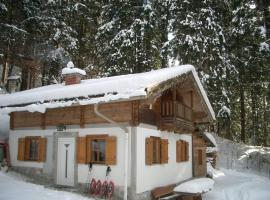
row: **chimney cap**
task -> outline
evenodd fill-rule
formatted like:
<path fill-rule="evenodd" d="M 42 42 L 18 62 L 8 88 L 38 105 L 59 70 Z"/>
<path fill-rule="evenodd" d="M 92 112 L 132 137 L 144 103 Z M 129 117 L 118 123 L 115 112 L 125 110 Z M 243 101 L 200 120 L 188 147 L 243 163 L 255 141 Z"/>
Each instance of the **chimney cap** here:
<path fill-rule="evenodd" d="M 65 76 L 69 74 L 79 74 L 83 76 L 87 74 L 86 73 L 84 70 L 74 67 L 74 65 L 72 61 L 70 61 L 67 63 L 67 67 L 63 68 L 62 71 L 62 75 Z"/>

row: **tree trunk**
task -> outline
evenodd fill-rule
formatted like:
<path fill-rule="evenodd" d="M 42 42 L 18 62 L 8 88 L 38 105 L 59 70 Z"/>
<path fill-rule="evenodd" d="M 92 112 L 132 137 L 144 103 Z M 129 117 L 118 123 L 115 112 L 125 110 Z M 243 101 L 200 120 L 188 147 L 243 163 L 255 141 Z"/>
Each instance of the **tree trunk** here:
<path fill-rule="evenodd" d="M 245 104 L 245 97 L 243 85 L 240 82 L 240 115 L 241 131 L 241 141 L 245 143 L 246 141 L 246 129 L 245 131 L 246 127 L 245 126 L 246 122 L 245 117 L 246 119 Z"/>

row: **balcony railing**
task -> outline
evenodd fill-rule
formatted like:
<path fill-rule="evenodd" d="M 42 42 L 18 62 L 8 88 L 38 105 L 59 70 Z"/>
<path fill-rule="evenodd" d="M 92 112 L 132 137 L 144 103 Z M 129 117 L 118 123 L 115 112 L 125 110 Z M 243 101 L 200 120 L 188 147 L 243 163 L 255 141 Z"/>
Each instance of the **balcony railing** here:
<path fill-rule="evenodd" d="M 160 128 L 164 130 L 173 130 L 180 133 L 182 132 L 189 131 L 193 131 L 194 129 L 194 125 L 192 115 L 192 109 L 184 105 L 179 102 L 171 101 L 165 101 L 161 103 L 161 115 Z"/>
<path fill-rule="evenodd" d="M 161 117 L 164 118 L 178 118 L 189 121 L 192 121 L 192 109 L 178 102 L 172 101 L 165 101 L 161 103 Z"/>

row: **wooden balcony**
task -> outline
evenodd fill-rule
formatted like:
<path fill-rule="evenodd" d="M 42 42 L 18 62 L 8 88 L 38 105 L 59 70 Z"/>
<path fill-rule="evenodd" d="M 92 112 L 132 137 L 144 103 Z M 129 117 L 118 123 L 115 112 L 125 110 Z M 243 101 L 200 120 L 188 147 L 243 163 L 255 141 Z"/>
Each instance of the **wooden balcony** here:
<path fill-rule="evenodd" d="M 179 102 L 175 101 L 163 101 L 165 102 L 161 102 L 161 112 L 160 125 L 161 129 L 172 130 L 178 132 L 182 132 L 187 131 L 185 132 L 190 132 L 194 130 L 193 115 L 193 110 Z"/>

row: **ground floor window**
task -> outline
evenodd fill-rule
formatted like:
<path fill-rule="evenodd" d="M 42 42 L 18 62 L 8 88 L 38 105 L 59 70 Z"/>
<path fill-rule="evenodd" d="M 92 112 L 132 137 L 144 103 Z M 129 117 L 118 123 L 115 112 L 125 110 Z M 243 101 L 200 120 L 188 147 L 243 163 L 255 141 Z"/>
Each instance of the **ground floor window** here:
<path fill-rule="evenodd" d="M 160 137 L 156 137 L 152 136 L 148 138 L 146 138 L 145 148 L 146 152 L 146 165 L 159 164 L 163 164 L 168 163 L 168 140 L 166 139 L 161 139 Z"/>
<path fill-rule="evenodd" d="M 117 146 L 117 141 L 115 136 L 103 135 L 88 135 L 84 137 L 78 137 L 77 140 L 77 162 L 80 163 L 94 163 L 99 164 L 114 165 L 116 164 Z"/>
<path fill-rule="evenodd" d="M 21 161 L 31 161 L 44 162 L 46 159 L 46 148 L 47 142 L 46 138 L 44 138 L 40 136 L 26 136 L 28 137 L 20 138 L 18 140 L 18 154 L 17 159 Z"/>

